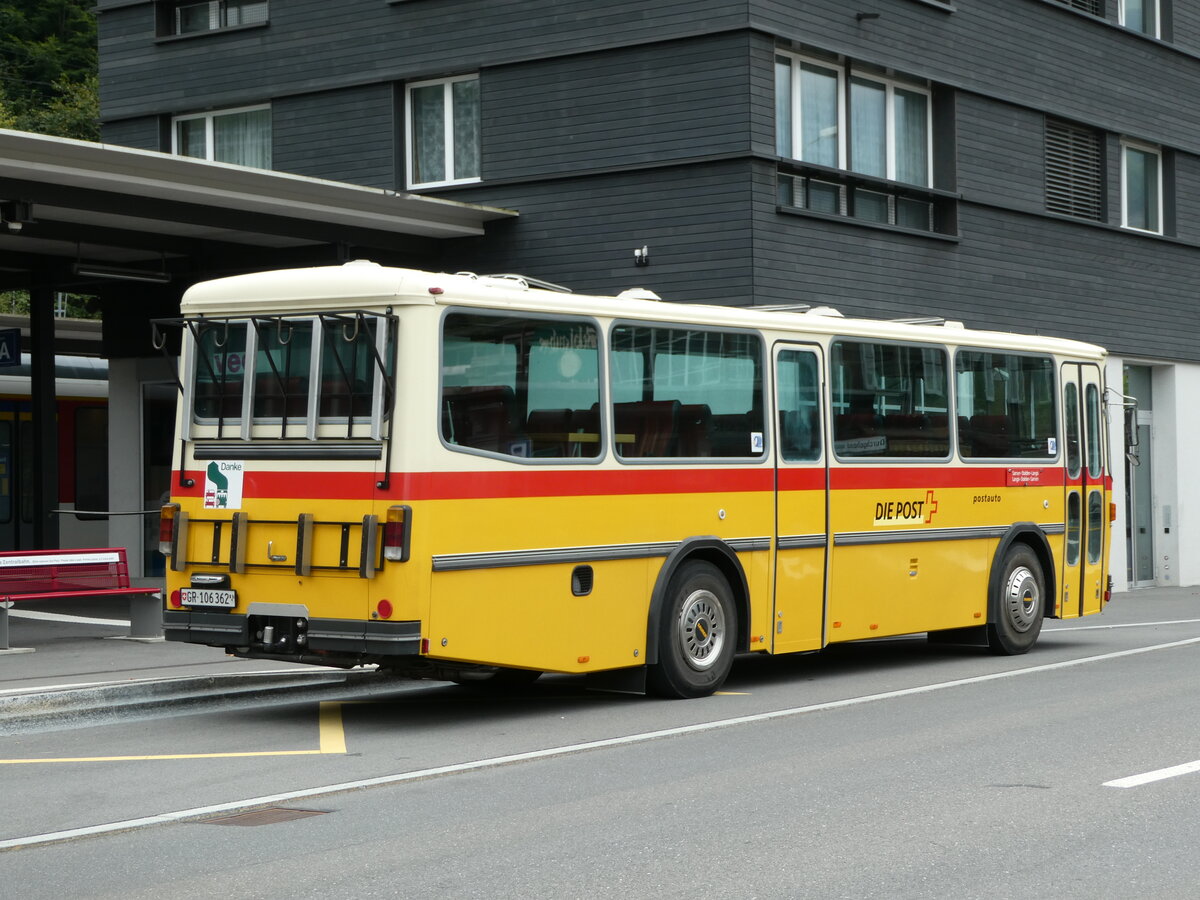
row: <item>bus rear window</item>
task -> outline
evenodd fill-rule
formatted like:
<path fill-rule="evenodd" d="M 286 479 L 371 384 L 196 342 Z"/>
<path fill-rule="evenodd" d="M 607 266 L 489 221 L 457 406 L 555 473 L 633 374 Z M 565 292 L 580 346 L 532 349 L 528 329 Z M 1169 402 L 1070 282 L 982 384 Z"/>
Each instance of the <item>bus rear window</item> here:
<path fill-rule="evenodd" d="M 192 370 L 192 403 L 194 422 L 203 425 L 218 425 L 218 436 L 224 436 L 223 426 L 254 427 L 253 436 L 268 438 L 362 437 L 379 430 L 372 422 L 376 417 L 386 417 L 390 406 L 389 382 L 394 369 L 391 350 L 395 336 L 390 328 L 382 335 L 378 315 L 355 313 L 326 313 L 296 318 L 268 316 L 234 320 L 194 320 L 190 323 L 195 349 Z M 244 423 L 246 396 L 250 397 L 251 422 Z"/>
<path fill-rule="evenodd" d="M 1029 356 L 982 350 L 961 350 L 957 353 L 955 389 L 959 453 L 964 458 L 1046 459 L 1057 457 L 1054 365 L 1049 357 Z"/>
<path fill-rule="evenodd" d="M 441 436 L 448 445 L 522 458 L 551 459 L 598 458 L 602 452 L 599 406 L 598 332 L 593 323 L 582 321 L 539 320 L 460 313 L 446 316 L 442 341 Z"/>
<path fill-rule="evenodd" d="M 196 333 L 196 355 L 193 397 L 195 415 L 198 419 L 236 421 L 241 418 L 244 380 L 246 369 L 246 324 L 215 323 L 198 326 Z"/>

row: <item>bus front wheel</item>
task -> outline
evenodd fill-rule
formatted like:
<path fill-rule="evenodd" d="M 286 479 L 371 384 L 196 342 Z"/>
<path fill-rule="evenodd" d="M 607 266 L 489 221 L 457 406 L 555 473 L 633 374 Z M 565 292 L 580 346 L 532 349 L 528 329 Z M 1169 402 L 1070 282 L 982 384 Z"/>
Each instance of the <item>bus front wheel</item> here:
<path fill-rule="evenodd" d="M 648 687 L 659 696 L 681 699 L 706 696 L 714 692 L 725 680 L 732 664 L 736 646 L 736 612 L 728 583 L 716 565 L 700 560 L 693 560 L 683 564 L 670 580 L 663 608 L 658 639 L 658 661 L 647 673 Z"/>
<path fill-rule="evenodd" d="M 1027 652 L 1037 640 L 1043 623 L 1045 592 L 1042 568 L 1035 553 L 1026 544 L 1015 544 L 1005 555 L 997 593 L 991 599 L 989 621 L 987 628 L 988 646 L 994 654 L 1015 655 Z"/>

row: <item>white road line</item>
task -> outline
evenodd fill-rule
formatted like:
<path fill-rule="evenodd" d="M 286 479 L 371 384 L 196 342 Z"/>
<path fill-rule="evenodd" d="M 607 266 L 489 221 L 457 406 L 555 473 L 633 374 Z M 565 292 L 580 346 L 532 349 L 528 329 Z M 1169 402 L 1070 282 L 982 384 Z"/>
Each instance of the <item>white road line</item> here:
<path fill-rule="evenodd" d="M 1118 788 L 1131 788 L 1158 781 L 1193 773 L 1200 770 L 1200 760 L 1182 764 L 1137 775 L 1129 776 L 1103 783 L 1103 786 Z"/>
<path fill-rule="evenodd" d="M 157 815 L 0 841 L 0 850 L 21 848 L 210 817 L 216 815 L 366 788 L 398 784 L 440 776 L 493 768 L 516 763 L 566 756 L 600 749 L 638 744 L 662 738 L 701 733 L 734 726 L 764 722 L 816 712 L 843 708 L 1020 676 L 1051 671 L 1197 644 L 1200 637 L 1053 663 L 799 707 L 641 733 L 502 756 L 251 798 L 220 804 L 165 813 Z"/>
<path fill-rule="evenodd" d="M 128 620 L 88 617 L 32 610 L 21 610 L 13 609 L 8 612 L 11 617 L 72 623 L 105 625 L 128 628 L 132 623 Z"/>
<path fill-rule="evenodd" d="M 1098 625 L 1076 626 L 1065 625 L 1043 629 L 1043 633 L 1060 633 L 1087 630 L 1102 630 L 1128 628 L 1200 623 L 1200 619 L 1187 619 L 1185 620 L 1173 620 L 1153 622 L 1142 622 Z"/>

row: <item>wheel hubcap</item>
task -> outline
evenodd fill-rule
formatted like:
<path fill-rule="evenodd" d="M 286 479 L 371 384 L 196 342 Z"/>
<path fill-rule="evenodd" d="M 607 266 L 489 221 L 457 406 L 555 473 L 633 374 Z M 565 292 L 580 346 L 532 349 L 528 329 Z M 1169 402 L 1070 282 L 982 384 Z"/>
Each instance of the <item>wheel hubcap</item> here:
<path fill-rule="evenodd" d="M 1033 626 L 1040 608 L 1040 591 L 1036 579 L 1031 571 L 1022 565 L 1010 572 L 1007 582 L 1005 596 L 1009 621 L 1018 632 L 1026 632 Z"/>
<path fill-rule="evenodd" d="M 711 667 L 718 659 L 726 638 L 726 625 L 724 611 L 716 596 L 709 591 L 704 589 L 692 592 L 684 602 L 679 622 L 680 645 L 686 662 L 694 669 L 702 671 Z"/>

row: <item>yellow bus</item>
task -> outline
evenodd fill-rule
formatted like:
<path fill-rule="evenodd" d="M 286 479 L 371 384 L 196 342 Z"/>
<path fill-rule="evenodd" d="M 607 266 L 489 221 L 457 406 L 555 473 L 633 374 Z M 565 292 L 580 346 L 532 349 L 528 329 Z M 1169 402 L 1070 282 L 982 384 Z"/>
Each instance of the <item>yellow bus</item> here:
<path fill-rule="evenodd" d="M 231 654 L 347 667 L 368 664 L 414 676 L 466 681 L 531 679 L 543 672 L 588 674 L 603 684 L 675 697 L 705 696 L 723 684 L 735 654 L 815 652 L 832 643 L 915 633 L 1017 655 L 1033 647 L 1045 617 L 1070 618 L 1102 611 L 1112 589 L 1106 571 L 1112 507 L 1107 459 L 1103 349 L 1076 341 L 966 329 L 960 322 L 856 320 L 828 308 L 745 308 L 669 303 L 637 288 L 612 297 L 578 295 L 520 276 L 431 273 L 360 262 L 239 276 L 195 285 L 182 300 L 181 406 L 171 499 L 162 514 L 161 550 L 169 557 L 164 619 L 167 639 L 221 647 Z"/>

